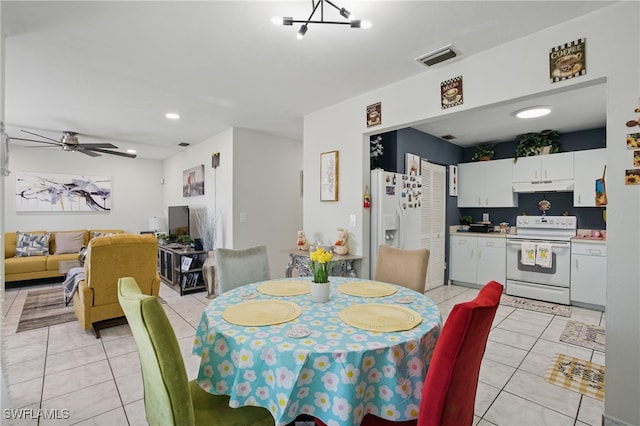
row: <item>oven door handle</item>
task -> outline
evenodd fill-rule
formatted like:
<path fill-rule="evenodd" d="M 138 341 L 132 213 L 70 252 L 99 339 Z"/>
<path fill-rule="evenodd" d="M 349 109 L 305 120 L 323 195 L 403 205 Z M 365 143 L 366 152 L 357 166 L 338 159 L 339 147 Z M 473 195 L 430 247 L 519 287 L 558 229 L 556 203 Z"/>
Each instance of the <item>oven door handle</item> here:
<path fill-rule="evenodd" d="M 540 240 L 521 240 L 513 241 L 515 240 L 510 240 L 506 242 L 509 245 L 516 245 L 520 246 L 523 243 L 546 244 L 550 244 L 552 248 L 570 248 L 570 243 L 546 243 Z"/>

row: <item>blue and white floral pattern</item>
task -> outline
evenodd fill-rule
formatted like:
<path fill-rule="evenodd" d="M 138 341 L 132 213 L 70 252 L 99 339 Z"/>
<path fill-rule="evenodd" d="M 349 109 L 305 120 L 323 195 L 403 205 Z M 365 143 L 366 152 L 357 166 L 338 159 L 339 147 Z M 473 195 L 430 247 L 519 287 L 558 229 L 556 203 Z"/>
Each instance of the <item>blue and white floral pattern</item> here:
<path fill-rule="evenodd" d="M 278 425 L 286 425 L 303 413 L 318 417 L 329 426 L 348 425 L 360 425 L 365 414 L 371 413 L 387 419 L 400 421 L 416 418 L 424 380 L 442 324 L 441 314 L 436 304 L 425 296 L 400 286 L 394 295 L 372 299 L 346 295 L 339 292 L 336 286 L 354 279 L 332 277 L 331 301 L 327 303 L 313 303 L 309 294 L 289 297 L 274 297 L 258 293 L 257 299 L 285 299 L 299 305 L 303 312 L 297 319 L 288 323 L 263 327 L 236 326 L 225 321 L 222 316 L 225 307 L 245 301 L 239 296 L 249 291 L 254 291 L 258 283 L 232 290 L 213 300 L 203 313 L 195 338 L 193 352 L 202 358 L 197 381 L 203 389 L 212 393 L 230 395 L 230 406 L 238 407 L 250 405 L 266 407 L 272 414 Z M 403 305 L 419 313 L 424 320 L 412 330 L 388 333 L 367 331 L 345 325 L 338 317 L 338 312 L 355 303 L 392 303 L 397 296 L 415 296 L 412 303 Z M 310 334 L 301 338 L 287 337 L 286 333 L 289 328 L 302 325 L 308 327 Z"/>

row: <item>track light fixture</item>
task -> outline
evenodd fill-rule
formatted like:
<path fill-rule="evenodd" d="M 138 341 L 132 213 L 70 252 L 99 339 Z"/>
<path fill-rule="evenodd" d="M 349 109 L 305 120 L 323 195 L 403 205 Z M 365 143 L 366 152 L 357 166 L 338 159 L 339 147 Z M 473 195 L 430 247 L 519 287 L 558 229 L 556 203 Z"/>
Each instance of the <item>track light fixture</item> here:
<path fill-rule="evenodd" d="M 299 23 L 302 24 L 297 34 L 297 39 L 302 39 L 308 31 L 308 25 L 312 23 L 317 24 L 327 24 L 348 25 L 352 28 L 368 28 L 372 25 L 367 21 L 362 21 L 358 19 L 349 19 L 352 15 L 347 9 L 339 7 L 330 0 L 312 0 L 312 12 L 306 20 L 296 20 L 291 17 L 273 18 L 272 21 L 275 24 L 279 24 L 287 26 L 291 26 L 295 23 Z M 324 4 L 326 3 L 335 8 L 338 12 L 346 21 L 332 21 L 324 19 Z M 314 14 L 320 9 L 320 20 L 313 20 Z"/>

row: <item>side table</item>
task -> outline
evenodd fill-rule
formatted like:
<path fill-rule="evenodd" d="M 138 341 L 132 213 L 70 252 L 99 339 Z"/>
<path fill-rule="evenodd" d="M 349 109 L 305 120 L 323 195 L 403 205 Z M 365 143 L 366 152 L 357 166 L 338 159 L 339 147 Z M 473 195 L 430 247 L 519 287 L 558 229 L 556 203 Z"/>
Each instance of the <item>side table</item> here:
<path fill-rule="evenodd" d="M 309 265 L 309 251 L 295 249 L 283 250 L 283 252 L 288 253 L 290 257 L 290 261 L 287 266 L 285 273 L 287 278 L 291 278 L 293 270 L 297 268 L 299 276 L 311 276 L 312 274 Z M 356 278 L 357 276 L 355 269 L 353 267 L 353 262 L 362 259 L 362 256 L 347 254 L 349 255 L 340 255 L 334 254 L 332 261 L 334 263 L 330 275 L 336 276 Z"/>

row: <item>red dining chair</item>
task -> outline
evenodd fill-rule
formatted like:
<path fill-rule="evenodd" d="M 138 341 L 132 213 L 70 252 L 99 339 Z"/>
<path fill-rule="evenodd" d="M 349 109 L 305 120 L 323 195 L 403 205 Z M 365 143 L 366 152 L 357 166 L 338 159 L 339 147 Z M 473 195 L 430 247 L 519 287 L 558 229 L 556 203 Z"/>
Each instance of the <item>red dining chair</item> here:
<path fill-rule="evenodd" d="M 368 414 L 363 418 L 362 426 L 458 426 L 471 425 L 474 417 L 474 409 L 479 372 L 488 337 L 501 297 L 503 286 L 492 280 L 482 288 L 475 299 L 455 305 L 448 316 L 436 345 L 428 370 L 424 386 L 417 420 L 394 422 Z M 324 425 L 316 419 L 316 425 Z"/>

